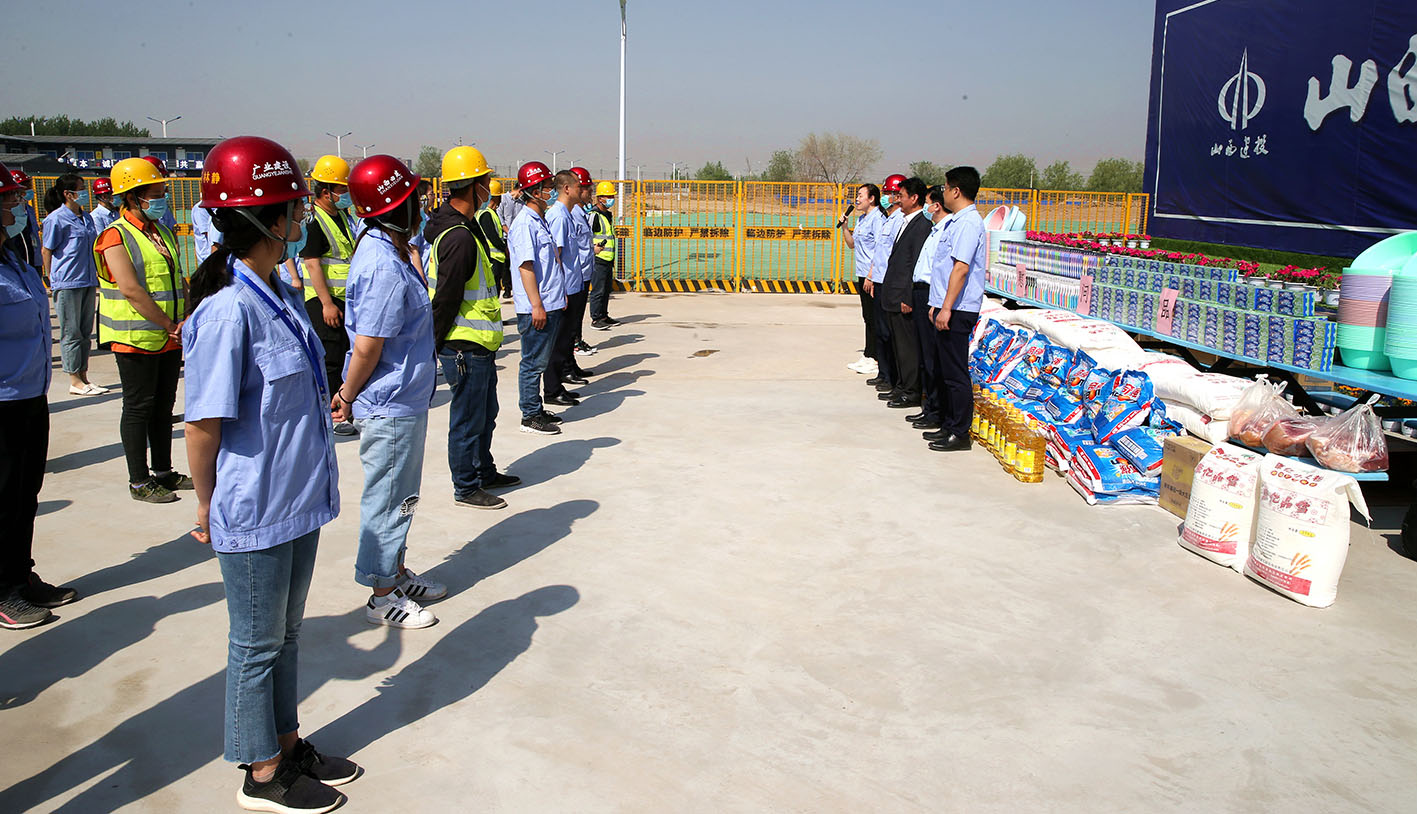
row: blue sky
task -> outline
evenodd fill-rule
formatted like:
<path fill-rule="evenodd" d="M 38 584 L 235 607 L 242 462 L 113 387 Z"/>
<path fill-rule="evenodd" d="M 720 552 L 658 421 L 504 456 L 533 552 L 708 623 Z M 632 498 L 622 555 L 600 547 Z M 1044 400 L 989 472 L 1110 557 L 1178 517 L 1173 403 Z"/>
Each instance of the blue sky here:
<path fill-rule="evenodd" d="M 614 170 L 617 150 L 618 10 L 616 0 L 467 2 L 400 0 L 389 2 L 145 1 L 142 5 L 52 0 L 12 5 L 0 42 L 12 59 L 2 115 L 37 113 L 132 119 L 182 115 L 170 135 L 265 135 L 286 144 L 297 156 L 315 156 L 335 148 L 324 132 L 354 132 L 343 144 L 375 144 L 374 150 L 411 158 L 423 143 L 443 148 L 474 140 L 496 166 L 557 151 L 598 173 Z M 877 138 L 884 152 L 879 175 L 919 159 L 985 165 L 998 153 L 1024 151 L 1041 163 L 1067 158 L 1085 173 L 1101 157 L 1143 158 L 1153 6 L 1148 0 L 1003 0 L 997 3 L 915 0 L 893 3 L 790 0 L 628 1 L 628 165 L 643 164 L 645 177 L 664 177 L 672 160 L 695 165 L 719 159 L 732 171 L 761 170 L 773 149 L 792 148 L 808 131 L 840 131 Z"/>

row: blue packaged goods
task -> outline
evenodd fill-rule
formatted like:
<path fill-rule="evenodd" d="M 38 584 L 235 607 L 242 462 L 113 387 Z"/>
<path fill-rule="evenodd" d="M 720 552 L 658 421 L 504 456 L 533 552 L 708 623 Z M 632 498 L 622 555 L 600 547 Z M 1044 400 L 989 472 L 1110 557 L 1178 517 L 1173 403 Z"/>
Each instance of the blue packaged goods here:
<path fill-rule="evenodd" d="M 1041 379 L 1030 385 L 1021 396 L 1026 402 L 1044 402 L 1058 392 L 1058 386 L 1050 384 Z"/>
<path fill-rule="evenodd" d="M 1018 353 L 1013 353 L 1008 345 L 1005 354 L 1006 358 L 1002 362 L 1002 370 L 1004 374 L 1002 381 L 1011 393 L 1020 396 L 1039 378 L 1040 364 L 1049 339 L 1042 334 L 1035 334 L 1022 344 Z"/>
<path fill-rule="evenodd" d="M 1147 426 L 1162 431 L 1167 435 L 1181 435 L 1184 431 L 1182 424 L 1168 415 L 1165 401 L 1160 398 L 1155 397 L 1151 403 Z"/>
<path fill-rule="evenodd" d="M 1083 400 L 1084 386 L 1089 373 L 1096 367 L 1096 363 L 1090 355 L 1081 349 L 1075 353 L 1067 374 L 1064 385 L 1070 395 L 1077 400 Z"/>
<path fill-rule="evenodd" d="M 1057 387 L 1064 384 L 1074 357 L 1074 352 L 1066 348 L 1052 344 L 1048 344 L 1045 349 L 1039 372 L 1041 378 L 1047 383 Z"/>
<path fill-rule="evenodd" d="M 1149 477 L 1161 475 L 1164 451 L 1164 438 L 1174 434 L 1150 427 L 1135 427 L 1118 433 L 1111 439 L 1109 444 L 1131 463 L 1141 473 Z"/>
<path fill-rule="evenodd" d="M 1159 478 L 1147 476 L 1111 446 L 1085 443 L 1078 447 L 1071 460 L 1070 472 L 1078 474 L 1081 480 L 1095 493 L 1118 493 L 1142 489 L 1156 492 Z"/>
<path fill-rule="evenodd" d="M 1191 299 L 1197 297 L 1197 279 L 1190 277 L 1183 277 L 1181 281 L 1180 296 Z"/>
<path fill-rule="evenodd" d="M 1086 376 L 1080 390 L 1079 396 L 1088 411 L 1091 418 L 1102 409 L 1115 376 L 1115 371 L 1094 367 Z"/>
<path fill-rule="evenodd" d="M 990 381 L 1001 352 L 1015 335 L 1015 331 L 992 319 L 971 357 L 971 372 L 977 381 L 986 382 Z"/>
<path fill-rule="evenodd" d="M 1085 414 L 1085 408 L 1083 404 L 1064 390 L 1060 390 L 1042 401 L 1052 424 L 1063 425 L 1072 425 L 1084 418 Z"/>
<path fill-rule="evenodd" d="M 1107 443 L 1117 432 L 1144 424 L 1148 418 L 1154 398 L 1152 382 L 1147 373 L 1139 371 L 1122 371 L 1115 376 L 1099 410 L 1093 414 L 1092 424 L 1096 440 L 1100 443 Z"/>

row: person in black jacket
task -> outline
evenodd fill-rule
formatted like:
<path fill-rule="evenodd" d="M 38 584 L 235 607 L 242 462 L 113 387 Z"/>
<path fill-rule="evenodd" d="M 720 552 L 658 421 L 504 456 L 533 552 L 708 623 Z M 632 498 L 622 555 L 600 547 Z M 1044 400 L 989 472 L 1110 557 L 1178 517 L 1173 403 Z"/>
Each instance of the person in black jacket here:
<path fill-rule="evenodd" d="M 479 210 L 474 220 L 481 228 L 483 236 L 490 249 L 489 254 L 497 276 L 501 296 L 505 298 L 511 297 L 511 275 L 506 237 L 506 224 L 502 222 L 499 213 L 502 196 L 502 187 L 500 182 L 495 179 L 490 182 L 491 196 L 486 206 Z"/>
<path fill-rule="evenodd" d="M 885 274 L 876 298 L 887 319 L 892 348 L 896 358 L 899 380 L 897 390 L 878 395 L 892 408 L 915 407 L 921 405 L 921 347 L 912 319 L 913 272 L 923 245 L 932 227 L 931 221 L 920 215 L 927 192 L 926 182 L 916 176 L 901 183 L 899 199 L 904 220 L 900 233 L 892 248 Z"/>

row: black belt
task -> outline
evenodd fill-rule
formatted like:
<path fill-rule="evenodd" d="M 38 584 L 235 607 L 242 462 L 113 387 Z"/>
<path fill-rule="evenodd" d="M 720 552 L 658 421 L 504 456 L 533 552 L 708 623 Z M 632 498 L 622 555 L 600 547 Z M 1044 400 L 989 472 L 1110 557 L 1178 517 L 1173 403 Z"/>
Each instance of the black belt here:
<path fill-rule="evenodd" d="M 913 282 L 913 290 L 929 290 L 931 284 L 928 282 Z"/>

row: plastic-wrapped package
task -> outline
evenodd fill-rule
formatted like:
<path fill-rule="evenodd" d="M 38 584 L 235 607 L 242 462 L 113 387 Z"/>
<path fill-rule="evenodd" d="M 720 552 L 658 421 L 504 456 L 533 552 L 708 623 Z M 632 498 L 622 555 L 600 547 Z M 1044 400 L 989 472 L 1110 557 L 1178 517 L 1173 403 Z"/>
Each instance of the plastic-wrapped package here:
<path fill-rule="evenodd" d="M 1082 401 L 1085 383 L 1089 374 L 1097 365 L 1093 358 L 1087 353 L 1083 351 L 1077 351 L 1074 356 L 1065 379 L 1064 386 L 1076 400 Z"/>
<path fill-rule="evenodd" d="M 1073 364 L 1075 353 L 1066 348 L 1053 344 L 1047 344 L 1041 361 L 1039 375 L 1047 383 L 1057 388 L 1064 385 L 1070 369 Z"/>
<path fill-rule="evenodd" d="M 1284 417 L 1275 422 L 1266 432 L 1263 437 L 1263 443 L 1267 450 L 1277 455 L 1297 457 L 1308 455 L 1307 440 L 1320 423 L 1319 418 L 1297 415 Z"/>
<path fill-rule="evenodd" d="M 1093 427 L 1096 439 L 1100 444 L 1107 443 L 1118 432 L 1144 424 L 1148 419 L 1153 397 L 1152 383 L 1147 374 L 1139 371 L 1122 371 L 1115 376 L 1110 386 L 1108 396 L 1093 418 Z"/>
<path fill-rule="evenodd" d="M 1230 438 L 1250 447 L 1262 447 L 1265 434 L 1276 421 L 1296 414 L 1295 408 L 1279 395 L 1285 387 L 1284 383 L 1271 384 L 1264 376 L 1258 376 L 1256 382 L 1247 388 L 1232 411 L 1229 423 Z"/>
<path fill-rule="evenodd" d="M 1319 423 L 1305 443 L 1312 456 L 1323 466 L 1329 469 L 1354 473 L 1387 471 L 1389 464 L 1388 446 L 1379 420 L 1371 406 L 1375 398 L 1369 402 L 1357 405 Z"/>
<path fill-rule="evenodd" d="M 1081 386 L 1079 395 L 1080 399 L 1085 405 L 1091 418 L 1101 410 L 1108 395 L 1108 391 L 1116 375 L 1115 371 L 1096 367 L 1090 370 Z"/>

